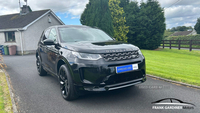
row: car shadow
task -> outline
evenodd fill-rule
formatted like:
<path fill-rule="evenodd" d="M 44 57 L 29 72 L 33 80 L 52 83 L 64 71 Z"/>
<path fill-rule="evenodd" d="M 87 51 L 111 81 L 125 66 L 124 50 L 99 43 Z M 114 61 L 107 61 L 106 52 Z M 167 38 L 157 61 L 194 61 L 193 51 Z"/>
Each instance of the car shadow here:
<path fill-rule="evenodd" d="M 80 96 L 76 99 L 72 101 L 67 101 L 65 102 L 70 102 L 70 104 L 82 105 L 87 104 L 85 105 L 92 104 L 102 104 L 106 103 L 109 104 L 109 102 L 115 102 L 113 103 L 121 102 L 134 99 L 140 96 L 141 91 L 137 86 L 133 86 L 125 88 L 110 91 L 100 92 L 84 92 L 86 93 Z M 54 84 L 55 87 L 57 87 L 56 90 L 57 88 L 60 94 L 59 86 L 59 82 L 56 77 L 50 76 L 52 75 L 48 75 L 46 76 L 42 76 L 49 81 Z M 60 97 L 62 96 L 60 95 L 59 95 Z M 64 100 L 65 99 L 61 98 L 62 99 Z"/>
<path fill-rule="evenodd" d="M 76 99 L 77 100 L 72 101 L 72 103 L 81 104 L 81 103 L 85 104 L 83 103 L 96 104 L 104 104 L 110 102 L 114 103 L 126 101 L 130 99 L 132 99 L 136 96 L 138 95 L 138 87 L 134 86 L 130 87 L 124 88 L 123 89 L 119 89 L 111 91 L 101 92 L 91 92 L 83 95 Z"/>

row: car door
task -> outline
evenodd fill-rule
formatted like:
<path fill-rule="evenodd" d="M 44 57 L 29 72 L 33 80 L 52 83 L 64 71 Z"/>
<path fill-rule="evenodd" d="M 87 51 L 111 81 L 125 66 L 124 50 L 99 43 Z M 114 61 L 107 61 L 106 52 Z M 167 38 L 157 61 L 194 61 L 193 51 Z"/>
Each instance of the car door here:
<path fill-rule="evenodd" d="M 56 74 L 56 60 L 59 53 L 59 49 L 54 46 L 56 45 L 47 45 L 47 63 L 48 67 L 53 74 Z M 52 28 L 49 34 L 48 38 L 52 40 L 56 43 L 58 43 L 57 36 L 58 36 L 56 30 L 56 28 Z"/>
<path fill-rule="evenodd" d="M 48 46 L 44 45 L 43 41 L 48 38 L 49 34 L 51 29 L 47 29 L 46 32 L 45 30 L 41 38 L 39 45 L 40 59 L 41 57 L 42 64 L 44 68 L 47 68 L 47 59 L 46 61 L 47 57 L 47 47 Z"/>

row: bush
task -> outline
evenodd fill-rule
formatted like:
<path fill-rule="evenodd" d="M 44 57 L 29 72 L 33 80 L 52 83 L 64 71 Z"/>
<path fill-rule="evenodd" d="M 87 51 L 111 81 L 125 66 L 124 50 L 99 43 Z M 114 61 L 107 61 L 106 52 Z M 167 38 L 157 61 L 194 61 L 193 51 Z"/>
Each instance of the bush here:
<path fill-rule="evenodd" d="M 164 39 L 165 40 L 177 40 L 177 41 L 171 41 L 171 43 L 178 43 L 178 39 L 179 40 L 199 40 L 197 41 L 192 41 L 193 46 L 191 47 L 196 48 L 200 48 L 200 35 L 191 35 L 189 36 L 171 36 Z M 189 47 L 190 41 L 182 41 L 181 44 L 182 44 L 181 47 Z M 178 48 L 178 45 L 176 44 L 172 44 L 172 46 L 177 46 Z M 165 43 L 169 43 L 169 41 L 165 41 Z M 164 44 L 167 46 L 169 46 L 169 44 Z"/>
<path fill-rule="evenodd" d="M 200 35 L 192 35 L 188 36 L 171 36 L 164 39 L 166 40 L 200 40 Z"/>
<path fill-rule="evenodd" d="M 1 56 L 0 54 L 0 70 L 4 70 L 6 66 L 4 63 L 3 58 L 2 54 Z"/>

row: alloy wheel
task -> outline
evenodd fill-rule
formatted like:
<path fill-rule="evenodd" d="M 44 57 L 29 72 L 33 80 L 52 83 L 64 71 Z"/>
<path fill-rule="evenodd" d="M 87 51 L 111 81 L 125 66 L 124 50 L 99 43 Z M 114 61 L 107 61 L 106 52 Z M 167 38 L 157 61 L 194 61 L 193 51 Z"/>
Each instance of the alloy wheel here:
<path fill-rule="evenodd" d="M 39 58 L 37 58 L 36 63 L 37 69 L 39 73 L 41 68 L 41 66 L 40 68 L 41 64 Z"/>
<path fill-rule="evenodd" d="M 59 72 L 60 78 L 59 77 L 60 81 L 60 87 L 62 96 L 65 98 L 67 97 L 69 90 L 69 86 L 67 78 L 66 73 L 64 69 L 61 69 L 60 74 Z"/>

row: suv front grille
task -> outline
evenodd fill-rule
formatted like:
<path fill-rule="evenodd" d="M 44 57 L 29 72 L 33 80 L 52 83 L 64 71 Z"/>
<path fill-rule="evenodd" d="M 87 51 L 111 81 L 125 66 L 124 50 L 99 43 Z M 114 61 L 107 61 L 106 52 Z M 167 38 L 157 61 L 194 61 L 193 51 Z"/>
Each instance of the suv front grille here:
<path fill-rule="evenodd" d="M 100 55 L 103 57 L 105 61 L 115 61 L 126 60 L 131 59 L 138 58 L 138 54 L 139 56 L 138 51 L 130 51 L 128 52 L 111 53 L 105 53 Z"/>

